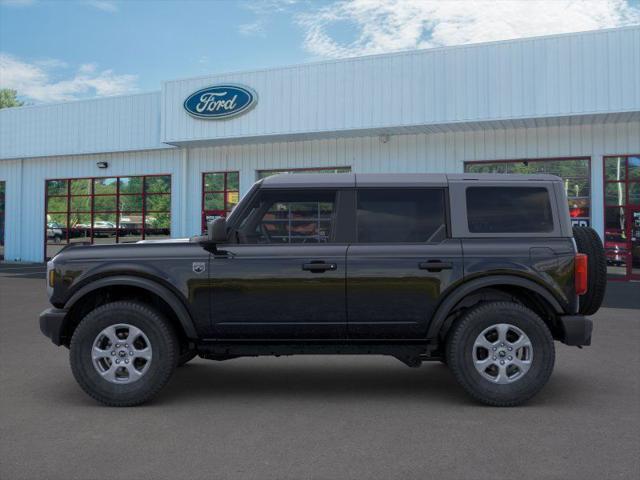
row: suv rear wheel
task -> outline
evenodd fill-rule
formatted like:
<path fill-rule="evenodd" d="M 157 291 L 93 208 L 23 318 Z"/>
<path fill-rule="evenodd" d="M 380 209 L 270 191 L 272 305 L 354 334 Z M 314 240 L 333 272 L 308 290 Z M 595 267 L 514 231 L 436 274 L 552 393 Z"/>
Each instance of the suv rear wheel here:
<path fill-rule="evenodd" d="M 70 346 L 70 360 L 72 371 L 76 380 L 85 392 L 98 401 L 109 406 L 132 406 L 140 404 L 152 398 L 167 383 L 177 364 L 179 349 L 177 339 L 167 320 L 158 312 L 147 305 L 135 302 L 119 301 L 100 306 L 91 312 L 80 322 L 73 335 Z"/>
<path fill-rule="evenodd" d="M 553 339 L 546 325 L 538 315 L 520 304 L 511 302 L 491 302 L 474 307 L 462 316 L 453 327 L 448 339 L 446 355 L 447 363 L 458 382 L 471 396 L 483 403 L 494 406 L 513 406 L 523 403 L 535 395 L 548 381 L 554 366 L 555 354 Z"/>

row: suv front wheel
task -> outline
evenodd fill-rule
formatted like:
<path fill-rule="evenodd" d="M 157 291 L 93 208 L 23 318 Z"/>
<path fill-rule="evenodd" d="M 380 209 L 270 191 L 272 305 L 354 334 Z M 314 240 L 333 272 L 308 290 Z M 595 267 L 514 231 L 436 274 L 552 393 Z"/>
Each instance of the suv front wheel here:
<path fill-rule="evenodd" d="M 553 339 L 548 328 L 539 316 L 529 309 L 520 304 L 511 302 L 493 302 L 476 306 L 464 314 L 454 325 L 448 339 L 446 355 L 447 363 L 458 382 L 471 396 L 483 403 L 494 406 L 513 406 L 523 403 L 535 395 L 547 382 L 554 367 L 555 353 Z"/>
<path fill-rule="evenodd" d="M 76 380 L 85 392 L 98 401 L 109 406 L 132 406 L 140 404 L 152 398 L 169 380 L 178 362 L 179 347 L 177 339 L 168 321 L 159 312 L 147 305 L 141 303 L 128 301 L 119 301 L 100 306 L 88 314 L 80 323 L 73 334 L 70 347 L 70 361 L 73 374 Z"/>

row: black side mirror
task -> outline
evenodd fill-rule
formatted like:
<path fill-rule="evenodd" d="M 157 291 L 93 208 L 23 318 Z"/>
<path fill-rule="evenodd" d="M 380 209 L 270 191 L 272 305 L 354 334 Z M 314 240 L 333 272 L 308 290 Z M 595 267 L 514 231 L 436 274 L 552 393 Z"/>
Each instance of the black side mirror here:
<path fill-rule="evenodd" d="M 227 239 L 227 225 L 225 217 L 219 217 L 213 221 L 208 224 L 208 240 L 214 243 L 226 243 Z"/>

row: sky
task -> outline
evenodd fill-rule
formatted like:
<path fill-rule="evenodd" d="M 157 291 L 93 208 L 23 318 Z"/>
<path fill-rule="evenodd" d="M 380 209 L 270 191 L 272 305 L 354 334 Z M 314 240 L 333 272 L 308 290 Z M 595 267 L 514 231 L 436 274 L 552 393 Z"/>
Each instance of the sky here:
<path fill-rule="evenodd" d="M 261 0 L 182 0 L 0 0 L 0 88 L 13 88 L 28 105 L 160 90 L 162 81 L 203 75 L 281 66 L 336 58 L 563 33 L 640 24 L 640 0 Z"/>

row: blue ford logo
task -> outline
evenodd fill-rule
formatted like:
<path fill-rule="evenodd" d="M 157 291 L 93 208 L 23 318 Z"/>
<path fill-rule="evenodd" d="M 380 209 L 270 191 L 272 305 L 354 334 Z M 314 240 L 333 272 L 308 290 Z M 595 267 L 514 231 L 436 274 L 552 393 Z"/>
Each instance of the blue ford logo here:
<path fill-rule="evenodd" d="M 184 108 L 191 115 L 198 118 L 211 119 L 223 119 L 238 115 L 247 111 L 255 105 L 257 101 L 257 94 L 251 89 L 245 86 L 226 84 L 228 85 L 216 85 L 201 89 L 190 95 L 184 102 Z"/>

